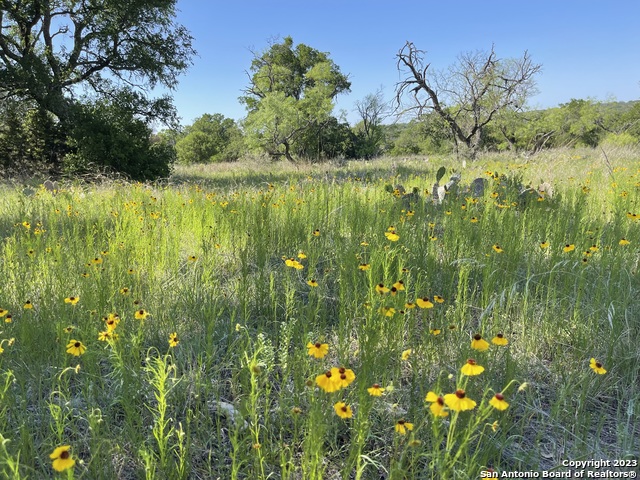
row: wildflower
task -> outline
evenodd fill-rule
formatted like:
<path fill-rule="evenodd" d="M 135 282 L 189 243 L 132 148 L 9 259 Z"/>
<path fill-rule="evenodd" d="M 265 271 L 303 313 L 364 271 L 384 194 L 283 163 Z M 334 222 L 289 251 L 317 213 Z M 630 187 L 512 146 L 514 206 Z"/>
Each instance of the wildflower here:
<path fill-rule="evenodd" d="M 355 375 L 353 371 L 344 367 L 336 368 L 338 367 L 333 367 L 331 370 L 332 377 L 337 386 L 337 389 L 344 388 L 348 386 L 352 383 L 355 378 Z"/>
<path fill-rule="evenodd" d="M 383 283 L 380 283 L 376 285 L 375 289 L 377 293 L 381 294 L 381 295 L 389 292 L 390 290 L 389 288 L 385 287 Z"/>
<path fill-rule="evenodd" d="M 8 314 L 9 312 L 8 310 L 0 308 L 0 318 L 1 318 Z"/>
<path fill-rule="evenodd" d="M 98 340 L 104 342 L 112 339 L 113 338 L 113 334 L 112 331 L 107 330 L 105 331 L 99 332 L 98 336 Z"/>
<path fill-rule="evenodd" d="M 401 419 L 396 422 L 395 427 L 395 431 L 401 435 L 405 435 L 407 431 L 409 431 L 413 430 L 414 426 L 412 423 L 407 422 L 403 419 Z"/>
<path fill-rule="evenodd" d="M 130 289 L 128 287 L 124 287 L 119 290 L 120 294 L 124 295 L 128 295 L 130 293 Z"/>
<path fill-rule="evenodd" d="M 434 297 L 434 301 L 437 303 L 444 303 L 444 301 L 445 301 L 443 297 L 439 295 L 435 295 Z"/>
<path fill-rule="evenodd" d="M 412 309 L 416 308 L 416 304 L 412 302 L 408 302 L 404 304 L 405 309 Z"/>
<path fill-rule="evenodd" d="M 68 326 L 63 329 L 64 333 L 70 334 L 75 328 L 74 326 Z"/>
<path fill-rule="evenodd" d="M 383 306 L 382 308 L 381 306 L 380 312 L 386 316 L 389 317 L 393 316 L 396 312 L 395 308 L 387 306 Z"/>
<path fill-rule="evenodd" d="M 33 309 L 33 305 L 31 301 L 29 300 L 27 300 L 24 304 L 23 308 L 28 310 Z"/>
<path fill-rule="evenodd" d="M 385 390 L 385 388 L 380 386 L 379 384 L 375 383 L 371 387 L 367 389 L 368 393 L 372 396 L 382 396 Z"/>
<path fill-rule="evenodd" d="M 317 237 L 320 236 L 320 231 L 321 230 L 317 229 L 312 232 L 312 235 Z"/>
<path fill-rule="evenodd" d="M 630 241 L 629 241 L 624 238 L 623 238 L 619 241 L 619 245 L 623 246 L 631 244 L 630 243 Z"/>
<path fill-rule="evenodd" d="M 563 248 L 563 252 L 566 253 L 570 252 L 576 249 L 574 244 L 566 244 Z"/>
<path fill-rule="evenodd" d="M 79 299 L 79 297 L 75 296 L 69 296 L 71 297 L 66 297 L 64 300 L 64 302 L 72 305 L 76 305 L 78 303 Z"/>
<path fill-rule="evenodd" d="M 477 364 L 477 362 L 473 359 L 468 359 L 466 364 L 461 368 L 461 374 L 468 376 L 473 376 L 481 374 L 485 370 L 482 366 Z"/>
<path fill-rule="evenodd" d="M 12 323 L 12 315 L 8 314 L 10 315 L 6 315 L 5 322 L 6 323 Z"/>
<path fill-rule="evenodd" d="M 441 329 L 430 329 L 429 331 L 431 335 L 437 336 L 441 334 Z"/>
<path fill-rule="evenodd" d="M 327 355 L 330 346 L 326 343 L 322 344 L 318 342 L 314 343 L 309 342 L 307 345 L 308 353 L 312 357 L 320 359 Z"/>
<path fill-rule="evenodd" d="M 136 272 L 133 268 L 129 268 L 131 269 L 128 269 L 127 273 L 130 275 L 132 275 L 136 273 Z"/>
<path fill-rule="evenodd" d="M 315 279 L 311 279 L 306 282 L 310 287 L 318 287 L 318 283 Z"/>
<path fill-rule="evenodd" d="M 405 289 L 404 284 L 402 280 L 398 280 L 397 282 L 393 284 L 393 287 L 396 288 L 397 291 L 404 291 Z"/>
<path fill-rule="evenodd" d="M 366 263 L 361 263 L 358 268 L 362 271 L 365 271 L 370 269 L 370 264 Z"/>
<path fill-rule="evenodd" d="M 324 373 L 316 377 L 316 384 L 322 389 L 326 392 L 329 393 L 339 390 L 340 387 L 336 381 L 334 377 L 332 372 L 329 370 Z"/>
<path fill-rule="evenodd" d="M 492 247 L 495 252 L 498 253 L 502 253 L 503 251 L 503 250 L 498 244 L 494 244 Z"/>
<path fill-rule="evenodd" d="M 144 320 L 149 316 L 149 314 L 146 310 L 142 309 L 140 309 L 136 311 L 134 315 L 135 319 Z"/>
<path fill-rule="evenodd" d="M 500 393 L 496 393 L 492 399 L 489 401 L 490 405 L 499 410 L 504 410 L 508 408 L 509 404 L 504 400 L 504 396 Z"/>
<path fill-rule="evenodd" d="M 71 457 L 70 452 L 70 446 L 66 445 L 55 448 L 50 455 L 50 459 L 53 460 L 52 466 L 56 471 L 61 472 L 73 467 L 75 464 L 75 460 Z"/>
<path fill-rule="evenodd" d="M 74 339 L 71 339 L 67 345 L 67 353 L 68 353 L 75 356 L 79 356 L 85 353 L 86 349 L 86 348 L 81 342 Z"/>
<path fill-rule="evenodd" d="M 434 305 L 427 296 L 422 298 L 418 298 L 416 301 L 417 306 L 423 309 L 426 309 L 433 308 Z"/>
<path fill-rule="evenodd" d="M 458 412 L 462 411 L 471 410 L 475 408 L 476 402 L 466 396 L 465 391 L 459 388 L 455 393 L 451 394 L 446 394 L 444 397 L 444 402 L 450 409 Z"/>
<path fill-rule="evenodd" d="M 95 264 L 93 265 L 98 265 L 103 263 L 103 259 L 99 257 L 94 257 L 96 258 L 92 259 L 91 263 Z"/>
<path fill-rule="evenodd" d="M 475 217 L 471 217 L 470 222 L 473 223 L 477 223 L 478 221 L 477 217 L 473 216 Z"/>
<path fill-rule="evenodd" d="M 544 241 L 539 244 L 539 245 L 541 249 L 545 249 L 549 247 L 550 245 L 551 244 L 547 241 Z"/>
<path fill-rule="evenodd" d="M 603 367 L 603 365 L 594 358 L 590 358 L 590 367 L 595 373 L 600 374 L 604 374 L 607 372 Z"/>
<path fill-rule="evenodd" d="M 336 413 L 339 417 L 345 419 L 350 418 L 354 415 L 350 406 L 343 402 L 336 402 L 338 403 L 334 404 L 334 409 Z"/>
<path fill-rule="evenodd" d="M 501 346 L 505 346 L 508 344 L 508 340 L 506 339 L 502 333 L 498 333 L 491 341 L 491 343 Z"/>
<path fill-rule="evenodd" d="M 492 431 L 495 432 L 498 430 L 499 424 L 497 420 L 491 424 Z"/>
<path fill-rule="evenodd" d="M 445 409 L 445 405 L 443 397 L 438 395 L 432 391 L 429 391 L 425 397 L 425 401 L 431 403 L 430 410 L 435 417 L 444 417 L 448 416 L 448 412 Z"/>
<path fill-rule="evenodd" d="M 304 259 L 308 257 L 307 256 L 303 251 L 299 251 L 298 255 L 296 256 L 300 259 Z"/>
<path fill-rule="evenodd" d="M 413 353 L 413 350 L 411 349 L 407 349 L 403 351 L 401 355 L 401 359 L 404 361 L 407 361 L 412 353 Z"/>
<path fill-rule="evenodd" d="M 593 244 L 593 245 L 589 247 L 589 249 L 591 252 L 595 252 L 599 251 L 599 247 L 595 244 Z"/>
<path fill-rule="evenodd" d="M 168 342 L 170 347 L 175 347 L 178 345 L 179 341 L 178 336 L 176 332 L 174 332 L 169 335 L 169 337 Z"/>
<path fill-rule="evenodd" d="M 482 351 L 486 351 L 489 347 L 489 343 L 484 340 L 480 334 L 475 334 L 473 337 L 471 344 L 471 348 L 475 350 Z"/>
<path fill-rule="evenodd" d="M 395 230 L 393 230 L 385 232 L 385 237 L 389 240 L 393 242 L 398 241 L 400 237 L 396 232 Z"/>
<path fill-rule="evenodd" d="M 291 413 L 295 415 L 299 415 L 303 413 L 303 410 L 299 407 L 293 407 L 291 411 Z"/>
<path fill-rule="evenodd" d="M 522 392 L 528 388 L 529 384 L 527 382 L 523 382 L 518 388 L 518 392 Z"/>

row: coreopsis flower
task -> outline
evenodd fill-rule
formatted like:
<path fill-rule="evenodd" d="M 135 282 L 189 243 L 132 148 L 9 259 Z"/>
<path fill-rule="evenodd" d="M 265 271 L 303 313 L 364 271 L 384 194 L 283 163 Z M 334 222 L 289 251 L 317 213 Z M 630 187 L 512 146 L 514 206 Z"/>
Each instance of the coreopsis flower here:
<path fill-rule="evenodd" d="M 361 263 L 358 268 L 362 271 L 365 271 L 370 269 L 370 264 L 366 263 Z"/>
<path fill-rule="evenodd" d="M 356 377 L 353 371 L 344 367 L 332 367 L 331 372 L 333 381 L 336 382 L 338 389 L 347 387 L 351 384 Z"/>
<path fill-rule="evenodd" d="M 392 230 L 385 232 L 385 237 L 389 240 L 393 242 L 398 241 L 400 237 L 395 230 Z"/>
<path fill-rule="evenodd" d="M 317 237 L 320 236 L 320 231 L 321 230 L 317 229 L 312 232 L 312 235 Z"/>
<path fill-rule="evenodd" d="M 404 304 L 405 309 L 412 309 L 416 308 L 416 304 L 412 302 L 408 302 Z"/>
<path fill-rule="evenodd" d="M 24 309 L 28 310 L 33 309 L 33 302 L 32 304 L 31 300 L 26 300 L 23 306 Z"/>
<path fill-rule="evenodd" d="M 311 356 L 315 358 L 320 359 L 327 355 L 329 349 L 329 345 L 325 343 L 324 344 L 319 342 L 313 343 L 309 342 L 307 345 L 308 353 Z"/>
<path fill-rule="evenodd" d="M 376 292 L 382 295 L 387 293 L 391 290 L 382 283 L 378 283 L 375 288 Z"/>
<path fill-rule="evenodd" d="M 8 314 L 9 312 L 8 310 L 0 308 L 0 318 L 1 318 Z"/>
<path fill-rule="evenodd" d="M 407 422 L 403 419 L 401 419 L 396 422 L 395 427 L 395 431 L 401 435 L 404 435 L 409 431 L 413 430 L 414 426 L 412 423 Z"/>
<path fill-rule="evenodd" d="M 608 371 L 602 367 L 604 366 L 594 358 L 590 358 L 590 367 L 595 373 L 600 374 L 604 374 Z"/>
<path fill-rule="evenodd" d="M 72 305 L 76 305 L 78 303 L 79 299 L 79 297 L 77 296 L 69 296 L 71 297 L 66 297 L 64 300 L 64 302 Z"/>
<path fill-rule="evenodd" d="M 306 283 L 311 287 L 313 288 L 318 287 L 318 282 L 314 279 L 309 279 Z"/>
<path fill-rule="evenodd" d="M 324 373 L 316 377 L 316 384 L 323 390 L 328 393 L 336 391 L 340 389 L 339 383 L 335 379 L 330 369 Z"/>
<path fill-rule="evenodd" d="M 150 315 L 147 311 L 143 309 L 140 309 L 136 311 L 134 315 L 135 319 L 144 320 Z"/>
<path fill-rule="evenodd" d="M 477 362 L 473 359 L 468 359 L 466 364 L 461 368 L 461 374 L 468 376 L 473 376 L 481 374 L 485 370 L 482 366 L 477 364 Z"/>
<path fill-rule="evenodd" d="M 471 348 L 475 350 L 482 351 L 486 351 L 489 347 L 489 343 L 484 340 L 480 334 L 475 334 L 471 342 Z"/>
<path fill-rule="evenodd" d="M 395 287 L 397 291 L 404 291 L 405 289 L 404 283 L 402 280 L 398 280 L 397 282 L 393 284 L 393 287 Z"/>
<path fill-rule="evenodd" d="M 544 241 L 540 243 L 539 246 L 541 249 L 545 249 L 549 247 L 550 245 L 551 244 L 547 241 Z"/>
<path fill-rule="evenodd" d="M 372 396 L 382 396 L 385 390 L 385 388 L 380 386 L 379 384 L 375 383 L 371 387 L 367 389 L 368 393 Z"/>
<path fill-rule="evenodd" d="M 448 416 L 448 413 L 445 409 L 445 405 L 443 397 L 438 395 L 430 390 L 425 397 L 425 401 L 431 403 L 430 410 L 435 417 L 444 417 Z"/>
<path fill-rule="evenodd" d="M 495 252 L 498 253 L 502 253 L 504 250 L 498 244 L 494 244 L 492 247 Z"/>
<path fill-rule="evenodd" d="M 403 351 L 401 355 L 401 359 L 404 361 L 407 361 L 412 353 L 413 353 L 413 350 L 411 349 L 407 349 Z"/>
<path fill-rule="evenodd" d="M 489 402 L 491 406 L 499 410 L 504 410 L 508 408 L 509 404 L 504 400 L 504 396 L 500 393 L 496 393 L 493 398 Z"/>
<path fill-rule="evenodd" d="M 471 399 L 467 397 L 465 391 L 459 388 L 455 393 L 451 394 L 446 394 L 444 397 L 444 401 L 447 407 L 452 410 L 459 412 L 462 411 L 471 410 L 475 408 L 476 402 Z"/>
<path fill-rule="evenodd" d="M 345 419 L 350 418 L 354 415 L 350 406 L 343 402 L 336 402 L 338 403 L 334 404 L 334 409 L 336 413 L 339 417 Z"/>
<path fill-rule="evenodd" d="M 570 252 L 576 249 L 574 244 L 566 244 L 563 248 L 563 252 L 566 253 Z"/>
<path fill-rule="evenodd" d="M 124 287 L 119 290 L 120 294 L 125 295 L 125 296 L 130 294 L 130 289 L 128 287 Z"/>
<path fill-rule="evenodd" d="M 179 342 L 178 336 L 176 332 L 174 332 L 169 335 L 169 337 L 168 342 L 170 347 L 172 347 L 172 348 L 177 346 Z"/>
<path fill-rule="evenodd" d="M 79 356 L 85 353 L 86 349 L 86 348 L 81 342 L 74 339 L 71 339 L 67 345 L 67 349 L 66 352 L 70 354 L 75 356 Z"/>
<path fill-rule="evenodd" d="M 417 306 L 423 309 L 426 309 L 433 308 L 434 305 L 427 296 L 422 298 L 418 298 L 416 301 Z"/>
<path fill-rule="evenodd" d="M 73 467 L 75 464 L 75 460 L 71 457 L 70 452 L 70 445 L 64 445 L 56 448 L 50 455 L 50 459 L 53 461 L 52 464 L 53 469 L 59 472 L 61 472 Z"/>
<path fill-rule="evenodd" d="M 444 303 L 444 301 L 445 301 L 443 297 L 439 295 L 435 295 L 434 297 L 434 301 L 437 303 Z"/>
<path fill-rule="evenodd" d="M 491 343 L 492 343 L 499 346 L 505 346 L 508 344 L 508 340 L 506 339 L 502 333 L 498 333 L 495 337 L 492 338 Z"/>
<path fill-rule="evenodd" d="M 623 238 L 619 241 L 619 245 L 624 246 L 629 245 L 631 242 L 624 238 Z"/>

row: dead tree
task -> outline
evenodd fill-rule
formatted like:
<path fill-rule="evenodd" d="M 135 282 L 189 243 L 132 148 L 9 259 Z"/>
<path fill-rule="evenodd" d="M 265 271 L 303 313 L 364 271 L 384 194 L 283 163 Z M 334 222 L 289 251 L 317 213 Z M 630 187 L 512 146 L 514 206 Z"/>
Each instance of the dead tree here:
<path fill-rule="evenodd" d="M 397 67 L 406 77 L 396 85 L 396 108 L 403 114 L 411 112 L 418 116 L 433 111 L 444 119 L 449 126 L 456 142 L 465 146 L 471 159 L 475 158 L 481 145 L 481 136 L 483 128 L 490 123 L 499 112 L 509 109 L 516 111 L 521 110 L 527 99 L 535 92 L 534 76 L 541 70 L 541 65 L 533 63 L 529 54 L 525 51 L 522 57 L 517 59 L 498 59 L 493 46 L 489 52 L 478 51 L 459 55 L 457 62 L 443 72 L 433 73 L 429 70 L 430 64 L 424 62 L 424 52 L 417 49 L 412 42 L 407 42 L 397 55 Z"/>

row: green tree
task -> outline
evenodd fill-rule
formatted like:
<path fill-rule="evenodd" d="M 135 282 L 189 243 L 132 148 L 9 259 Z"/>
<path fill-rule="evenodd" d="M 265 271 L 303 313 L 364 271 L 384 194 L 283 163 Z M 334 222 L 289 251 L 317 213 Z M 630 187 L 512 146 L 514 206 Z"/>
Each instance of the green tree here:
<path fill-rule="evenodd" d="M 237 160 L 242 153 L 242 132 L 233 119 L 227 118 L 220 114 L 205 114 L 195 120 L 193 124 L 185 129 L 184 134 L 176 143 L 178 163 L 188 164 L 197 163 L 206 163 Z"/>
<path fill-rule="evenodd" d="M 291 161 L 300 139 L 308 131 L 328 125 L 334 105 L 333 100 L 339 94 L 349 90 L 351 84 L 328 55 L 303 44 L 293 45 L 292 37 L 286 37 L 282 43 L 275 43 L 267 50 L 254 56 L 250 70 L 250 84 L 240 99 L 249 111 L 244 123 L 244 129 L 249 146 L 266 152 L 273 157 L 283 156 Z"/>
<path fill-rule="evenodd" d="M 154 99 L 147 96 L 144 91 L 159 85 L 174 89 L 179 74 L 187 68 L 194 53 L 191 37 L 185 28 L 174 23 L 176 0 L 0 0 L 0 84 L 6 95 L 35 103 L 38 109 L 53 114 L 63 132 L 72 132 L 78 122 L 86 119 L 87 109 L 81 106 L 77 94 L 79 87 L 85 87 L 96 100 L 126 96 L 135 103 L 135 114 L 148 120 L 173 121 L 176 115 L 167 96 Z"/>

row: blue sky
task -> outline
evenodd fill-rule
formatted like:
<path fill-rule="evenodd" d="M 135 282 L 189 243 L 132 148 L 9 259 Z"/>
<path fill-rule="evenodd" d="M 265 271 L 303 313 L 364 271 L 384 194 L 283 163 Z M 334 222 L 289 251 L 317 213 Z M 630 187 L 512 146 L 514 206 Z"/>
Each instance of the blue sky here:
<path fill-rule="evenodd" d="M 205 113 L 219 113 L 237 120 L 247 115 L 238 98 L 248 83 L 247 75 L 252 59 L 251 50 L 260 52 L 268 48 L 269 40 L 292 36 L 295 44 L 302 43 L 329 54 L 331 58 L 351 80 L 351 93 L 338 96 L 335 114 L 344 109 L 350 122 L 357 122 L 354 103 L 382 87 L 385 99 L 391 99 L 400 77 L 396 67 L 396 54 L 408 40 L 427 53 L 426 59 L 435 70 L 447 68 L 461 52 L 490 49 L 493 43 L 499 58 L 518 57 L 527 49 L 535 62 L 542 64 L 542 72 L 537 79 L 539 94 L 530 101 L 530 107 L 545 108 L 555 106 L 575 98 L 615 99 L 625 101 L 640 99 L 640 1 L 636 0 L 537 0 L 494 1 L 490 0 L 356 1 L 252 1 L 178 0 L 178 21 L 189 29 L 194 38 L 198 56 L 174 93 L 174 101 L 184 125 Z"/>

